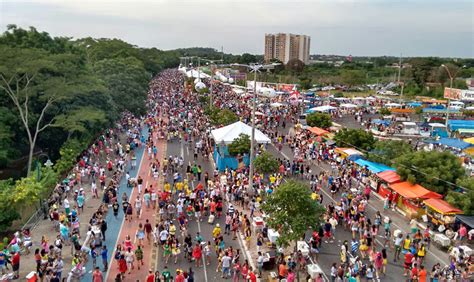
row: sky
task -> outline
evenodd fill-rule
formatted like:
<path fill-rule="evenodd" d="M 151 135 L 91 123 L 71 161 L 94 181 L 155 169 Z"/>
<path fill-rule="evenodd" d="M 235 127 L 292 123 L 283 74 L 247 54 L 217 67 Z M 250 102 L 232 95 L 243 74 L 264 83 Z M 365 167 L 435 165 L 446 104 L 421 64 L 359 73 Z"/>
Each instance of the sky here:
<path fill-rule="evenodd" d="M 222 45 L 225 53 L 239 54 L 244 53 L 263 54 L 265 33 L 287 32 L 311 36 L 311 54 L 331 54 L 361 56 L 379 56 L 384 55 L 460 57 L 474 58 L 474 1 L 462 0 L 287 0 L 104 0 L 0 0 L 0 32 L 5 31 L 8 24 L 15 24 L 24 28 L 33 26 L 54 36 L 109 38 L 119 38 L 141 47 L 155 47 L 164 50 L 189 47 L 212 47 L 220 50 Z"/>

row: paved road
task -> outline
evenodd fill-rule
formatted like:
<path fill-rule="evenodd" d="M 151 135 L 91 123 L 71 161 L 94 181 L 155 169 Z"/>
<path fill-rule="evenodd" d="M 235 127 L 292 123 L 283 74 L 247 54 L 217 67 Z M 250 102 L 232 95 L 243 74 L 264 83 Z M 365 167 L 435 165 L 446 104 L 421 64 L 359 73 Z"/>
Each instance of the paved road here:
<path fill-rule="evenodd" d="M 118 237 L 118 235 L 124 220 L 124 215 L 121 209 L 116 219 L 112 212 L 108 212 L 106 217 L 107 227 L 105 244 L 108 250 L 108 255 L 109 265 L 113 258 L 114 251 Z M 125 177 L 122 177 L 117 195 L 121 196 L 123 193 L 127 193 L 127 195 L 130 195 L 131 190 L 127 187 L 127 183 Z M 82 279 L 82 281 L 92 281 L 92 261 L 93 260 L 89 259 L 86 265 L 86 273 Z M 135 150 L 138 164 L 140 163 L 144 154 L 144 150 L 143 146 Z M 126 170 L 130 172 L 131 177 L 137 177 L 138 172 L 138 167 L 132 171 L 130 168 L 130 163 L 129 163 Z M 147 128 L 142 129 L 142 133 L 147 139 L 148 133 Z M 97 260 L 97 266 L 100 266 L 102 270 L 102 261 L 99 256 Z M 111 268 L 109 266 L 109 271 Z"/>
<path fill-rule="evenodd" d="M 340 258 L 339 253 L 341 244 L 346 240 L 350 243 L 351 237 L 351 232 L 345 230 L 339 225 L 336 231 L 334 242 L 322 243 L 321 252 L 319 258 L 319 263 L 325 273 L 329 274 L 332 263 L 340 263 Z M 401 229 L 406 235 L 409 230 L 407 220 L 398 213 L 394 211 L 383 211 L 383 202 L 375 197 L 371 197 L 366 213 L 369 218 L 374 218 L 376 211 L 381 211 L 382 216 L 386 215 L 390 217 L 392 221 L 392 232 L 396 229 Z M 388 250 L 388 263 L 386 276 L 381 279 L 385 281 L 394 281 L 402 279 L 403 268 L 401 262 L 393 263 L 393 249 Z M 444 252 L 432 246 L 428 252 L 424 264 L 429 271 L 435 263 L 440 262 L 443 266 L 448 263 L 448 255 Z M 285 145 L 281 153 L 273 146 L 271 146 L 267 149 L 274 155 L 293 160 L 291 149 Z M 319 174 L 321 170 L 329 171 L 329 166 L 323 162 L 321 166 L 312 165 L 312 170 L 314 174 Z M 326 205 L 335 201 L 328 192 L 323 189 L 323 204 Z M 382 244 L 382 238 L 378 237 L 376 241 L 380 247 Z M 309 232 L 306 237 L 309 238 Z"/>
<path fill-rule="evenodd" d="M 210 265 L 206 265 L 196 268 L 194 263 L 189 263 L 181 253 L 176 265 L 171 257 L 167 265 L 169 270 L 173 273 L 177 269 L 189 270 L 191 266 L 194 272 L 195 281 L 218 281 L 222 280 L 220 271 L 218 274 L 216 270 L 217 265 L 214 251 L 211 256 L 211 260 Z M 204 218 L 202 222 L 198 222 L 193 218 L 189 220 L 188 228 L 188 232 L 194 240 L 198 231 L 205 241 L 211 241 L 213 247 L 212 236 L 212 231 L 215 225 L 212 225 L 207 222 L 207 218 Z M 194 163 L 193 148 L 176 140 L 175 140 L 167 144 L 167 156 L 180 156 L 184 158 L 185 167 L 188 162 Z M 206 171 L 211 175 L 213 174 L 214 168 L 209 159 L 203 159 L 200 154 L 196 163 L 202 165 L 202 175 L 204 175 Z M 235 249 L 241 249 L 240 240 L 232 240 L 231 236 L 227 235 L 224 235 L 225 246 L 227 247 L 231 246 Z M 162 250 L 159 248 L 155 269 L 162 271 L 165 265 Z M 224 228 L 224 216 L 216 219 L 214 223 L 219 223 L 222 229 Z M 199 183 L 195 181 L 191 185 L 195 186 Z M 177 236 L 181 242 L 182 240 L 181 235 Z M 169 180 L 171 183 L 172 177 L 170 174 Z M 242 254 L 240 258 L 244 258 L 244 254 Z"/>

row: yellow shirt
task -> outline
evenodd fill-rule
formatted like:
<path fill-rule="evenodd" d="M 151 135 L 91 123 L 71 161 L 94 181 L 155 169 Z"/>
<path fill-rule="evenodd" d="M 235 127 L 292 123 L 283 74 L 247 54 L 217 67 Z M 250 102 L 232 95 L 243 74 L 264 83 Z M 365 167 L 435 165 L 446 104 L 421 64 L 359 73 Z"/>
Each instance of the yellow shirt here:
<path fill-rule="evenodd" d="M 275 176 L 271 176 L 269 179 L 271 184 L 274 184 L 276 180 Z"/>
<path fill-rule="evenodd" d="M 165 192 L 170 192 L 170 188 L 171 188 L 169 183 L 166 183 L 165 182 L 164 187 Z"/>
<path fill-rule="evenodd" d="M 410 248 L 411 240 L 409 239 L 405 239 L 404 242 L 404 249 L 409 249 Z"/>
<path fill-rule="evenodd" d="M 183 189 L 183 183 L 181 182 L 177 182 L 176 184 L 176 188 L 178 191 L 182 191 Z"/>

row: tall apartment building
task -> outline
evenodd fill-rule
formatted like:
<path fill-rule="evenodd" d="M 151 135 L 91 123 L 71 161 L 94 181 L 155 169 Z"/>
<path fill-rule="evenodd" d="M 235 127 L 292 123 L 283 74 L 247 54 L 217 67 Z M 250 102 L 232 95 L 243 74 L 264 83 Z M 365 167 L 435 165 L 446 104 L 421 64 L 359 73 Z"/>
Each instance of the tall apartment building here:
<path fill-rule="evenodd" d="M 264 58 L 267 62 L 273 59 L 277 59 L 281 61 L 286 64 L 289 60 L 294 59 L 298 59 L 306 64 L 309 62 L 310 42 L 310 37 L 305 35 L 299 35 L 287 33 L 279 33 L 277 34 L 265 34 L 265 49 Z"/>

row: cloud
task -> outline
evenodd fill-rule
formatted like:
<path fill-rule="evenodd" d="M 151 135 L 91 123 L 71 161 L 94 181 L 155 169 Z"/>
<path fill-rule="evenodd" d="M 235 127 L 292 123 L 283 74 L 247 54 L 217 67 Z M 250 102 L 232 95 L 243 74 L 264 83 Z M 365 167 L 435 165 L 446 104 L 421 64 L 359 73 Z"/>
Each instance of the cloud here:
<path fill-rule="evenodd" d="M 230 0 L 155 0 L 151 1 L 83 0 L 31 0 L 27 2 L 4 0 L 0 7 L 0 27 L 4 29 L 7 24 L 33 25 L 54 35 L 106 37 L 118 37 L 141 46 L 154 46 L 165 49 L 194 46 L 206 46 L 218 48 L 223 45 L 226 51 L 238 53 L 246 52 L 263 53 L 263 37 L 265 33 L 282 32 L 302 33 L 312 36 L 312 53 L 335 53 L 359 55 L 400 54 L 454 56 L 473 57 L 473 3 L 466 1 L 417 0 L 413 1 L 349 0 L 300 1 L 296 0 L 242 0 L 238 1 Z"/>

